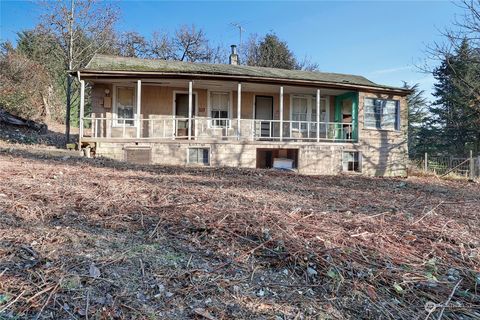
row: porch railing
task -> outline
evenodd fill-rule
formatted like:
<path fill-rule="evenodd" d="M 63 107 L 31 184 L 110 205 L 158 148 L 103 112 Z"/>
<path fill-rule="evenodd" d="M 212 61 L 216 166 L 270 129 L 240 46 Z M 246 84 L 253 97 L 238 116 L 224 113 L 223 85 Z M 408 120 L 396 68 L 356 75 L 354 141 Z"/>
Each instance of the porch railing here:
<path fill-rule="evenodd" d="M 247 119 L 241 119 L 239 129 L 237 119 L 198 117 L 191 119 L 192 128 L 190 134 L 190 139 L 201 140 L 232 140 L 237 139 L 257 141 L 309 141 L 336 142 L 354 142 L 352 123 L 321 122 L 303 121 L 291 121 Z M 127 119 L 123 118 L 119 119 L 102 117 L 86 117 L 82 119 L 84 125 L 83 136 L 98 139 L 189 139 L 188 118 L 174 117 L 165 117 L 151 118 L 138 120 L 134 118 Z M 136 129 L 140 122 L 140 130 Z M 279 130 L 282 125 L 284 130 Z"/>

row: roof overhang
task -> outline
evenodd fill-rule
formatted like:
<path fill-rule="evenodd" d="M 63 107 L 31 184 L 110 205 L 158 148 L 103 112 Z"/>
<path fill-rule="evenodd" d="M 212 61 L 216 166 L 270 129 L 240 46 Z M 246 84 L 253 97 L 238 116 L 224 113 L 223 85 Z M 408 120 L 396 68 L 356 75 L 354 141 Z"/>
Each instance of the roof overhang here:
<path fill-rule="evenodd" d="M 242 82 L 297 86 L 317 88 L 320 87 L 324 88 L 362 91 L 398 95 L 405 96 L 411 93 L 410 89 L 376 86 L 369 86 L 357 84 L 307 80 L 278 78 L 233 75 L 175 72 L 141 71 L 115 71 L 95 70 L 87 69 L 89 70 L 70 71 L 71 76 L 76 76 L 78 79 L 94 81 L 100 79 L 106 80 L 109 79 L 113 80 L 130 79 L 134 80 L 141 79 L 177 79 L 200 80 L 218 80 Z"/>

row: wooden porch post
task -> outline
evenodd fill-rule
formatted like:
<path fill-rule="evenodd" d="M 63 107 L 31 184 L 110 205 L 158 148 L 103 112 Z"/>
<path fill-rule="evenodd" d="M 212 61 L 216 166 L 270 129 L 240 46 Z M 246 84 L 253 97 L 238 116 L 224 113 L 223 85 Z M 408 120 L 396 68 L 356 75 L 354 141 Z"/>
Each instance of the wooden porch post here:
<path fill-rule="evenodd" d="M 141 116 L 141 80 L 137 80 L 137 92 L 136 99 L 137 119 L 137 127 L 136 134 L 137 138 L 140 138 L 141 132 L 141 123 L 142 125 Z"/>
<path fill-rule="evenodd" d="M 320 142 L 320 89 L 317 89 L 316 94 L 316 124 L 317 122 L 316 129 L 316 134 L 317 142 Z"/>
<path fill-rule="evenodd" d="M 240 83 L 238 83 L 237 88 L 237 136 L 238 140 L 240 140 L 241 134 L 241 128 L 240 130 L 241 124 L 241 96 L 242 84 Z"/>
<path fill-rule="evenodd" d="M 283 141 L 283 109 L 284 101 L 283 96 L 284 90 L 283 86 L 280 86 L 280 96 L 279 100 L 280 100 L 279 104 L 280 120 L 280 130 L 279 128 L 280 141 Z"/>
<path fill-rule="evenodd" d="M 81 139 L 83 138 L 84 130 L 84 117 L 85 93 L 85 82 L 84 80 L 80 80 L 80 85 L 81 83 L 80 90 L 80 110 L 79 129 L 79 147 L 81 150 Z"/>
<path fill-rule="evenodd" d="M 189 81 L 188 103 L 188 140 L 191 140 L 191 136 L 192 132 L 191 128 L 192 126 L 192 118 L 193 100 L 193 82 L 191 81 Z"/>

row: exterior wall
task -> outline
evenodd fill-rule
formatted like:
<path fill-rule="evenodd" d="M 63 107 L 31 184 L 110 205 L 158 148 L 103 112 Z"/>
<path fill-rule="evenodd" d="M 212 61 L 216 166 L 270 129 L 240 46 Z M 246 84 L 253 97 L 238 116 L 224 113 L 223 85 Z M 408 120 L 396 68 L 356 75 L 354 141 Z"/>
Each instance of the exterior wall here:
<path fill-rule="evenodd" d="M 148 142 L 139 142 L 138 146 L 148 146 L 152 148 L 152 162 L 157 164 L 172 165 L 185 165 L 187 161 L 187 151 L 189 146 L 208 147 L 211 151 L 210 157 L 212 166 L 236 166 L 252 168 L 256 167 L 256 148 L 295 148 L 299 150 L 298 172 L 304 174 L 337 174 L 342 172 L 342 163 L 343 151 L 359 151 L 361 155 L 361 162 L 362 174 L 372 176 L 406 176 L 408 153 L 407 141 L 408 111 L 405 97 L 371 93 L 367 92 L 359 92 L 358 133 L 358 143 L 339 143 L 253 142 L 232 140 L 224 142 L 203 143 L 180 141 Z M 364 127 L 364 97 L 370 97 L 400 100 L 400 131 L 369 129 Z M 173 91 L 187 92 L 188 88 L 176 88 L 142 84 L 142 118 L 153 118 L 172 115 L 173 109 Z M 103 98 L 107 87 L 113 94 L 113 87 L 108 84 L 95 84 L 92 91 L 92 111 L 94 115 L 108 118 L 112 118 L 112 109 L 104 109 L 103 104 Z M 122 161 L 124 161 L 124 146 L 134 146 L 135 143 L 97 142 L 96 154 Z M 243 119 L 252 119 L 254 115 L 254 106 L 255 92 L 242 92 L 242 110 L 241 115 Z M 197 95 L 197 117 L 208 117 L 208 90 L 193 88 Z M 270 95 L 274 97 L 274 119 L 279 119 L 279 93 L 261 93 L 258 95 Z M 284 120 L 290 120 L 290 94 L 284 94 Z M 231 119 L 236 119 L 237 92 L 233 90 L 232 95 Z M 334 119 L 335 96 L 329 96 L 330 120 Z M 112 130 L 110 137 L 114 137 L 120 128 L 109 128 L 105 127 L 98 130 Z M 127 128 L 131 137 L 135 136 L 135 128 Z M 143 131 L 154 130 L 144 123 Z M 242 132 L 249 132 L 252 128 L 246 127 L 241 127 Z"/>
<path fill-rule="evenodd" d="M 398 96 L 360 92 L 359 95 L 359 112 L 358 116 L 359 128 L 359 134 L 358 149 L 362 154 L 362 172 L 367 175 L 376 176 L 406 176 L 407 172 L 408 150 L 407 140 L 408 120 L 408 108 L 406 98 Z M 400 101 L 400 131 L 371 129 L 365 128 L 364 123 L 364 101 L 366 97 L 387 99 L 391 99 Z"/>
<path fill-rule="evenodd" d="M 96 155 L 111 158 L 120 161 L 125 160 L 125 147 L 150 147 L 152 150 L 152 163 L 163 165 L 177 165 L 182 166 L 187 165 L 188 148 L 193 147 L 201 147 L 210 149 L 210 166 L 219 167 L 237 167 L 256 168 L 257 149 L 286 149 L 298 149 L 298 172 L 302 174 L 313 175 L 334 175 L 342 172 L 342 150 L 351 150 L 351 144 L 332 144 L 306 145 L 290 143 L 283 144 L 275 143 L 265 143 L 259 144 L 236 142 L 238 143 L 205 143 L 175 142 L 171 142 L 155 143 L 151 142 L 139 143 L 122 143 L 98 142 L 96 148 Z"/>
<path fill-rule="evenodd" d="M 173 99 L 175 91 L 184 92 L 188 92 L 188 87 L 181 88 L 179 87 L 169 87 L 156 85 L 142 84 L 141 101 L 141 111 L 143 119 L 154 118 L 158 118 L 162 116 L 169 116 L 173 115 Z M 254 119 L 254 103 L 256 95 L 269 96 L 273 96 L 274 112 L 273 119 L 280 119 L 279 108 L 279 92 L 262 93 L 258 93 L 246 91 L 242 91 L 242 100 L 241 119 Z M 108 109 L 104 108 L 103 99 L 105 96 L 105 89 L 110 89 L 110 97 L 113 97 L 113 88 L 112 84 L 95 83 L 92 90 L 92 112 L 96 117 L 112 118 L 113 107 Z M 196 116 L 203 117 L 208 117 L 208 90 L 204 89 L 195 89 L 194 87 L 193 92 L 197 94 L 197 105 Z M 284 120 L 290 120 L 290 94 L 284 93 Z M 237 118 L 237 91 L 231 91 L 232 101 L 231 113 L 231 118 Z M 334 96 L 329 96 L 330 121 L 333 121 L 333 116 Z"/>

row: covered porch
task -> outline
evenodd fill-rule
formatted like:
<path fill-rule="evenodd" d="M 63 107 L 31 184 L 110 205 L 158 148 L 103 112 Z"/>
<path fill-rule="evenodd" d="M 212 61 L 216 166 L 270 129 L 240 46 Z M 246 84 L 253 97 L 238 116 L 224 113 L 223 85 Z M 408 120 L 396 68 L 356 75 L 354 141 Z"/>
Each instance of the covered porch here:
<path fill-rule="evenodd" d="M 218 80 L 152 79 L 125 80 L 119 79 L 89 80 L 93 84 L 91 96 L 91 112 L 85 115 L 85 80 L 81 80 L 80 137 L 82 141 L 98 141 L 179 140 L 216 141 L 220 140 L 319 142 L 356 142 L 358 135 L 358 92 L 338 89 L 249 82 L 241 82 Z"/>

